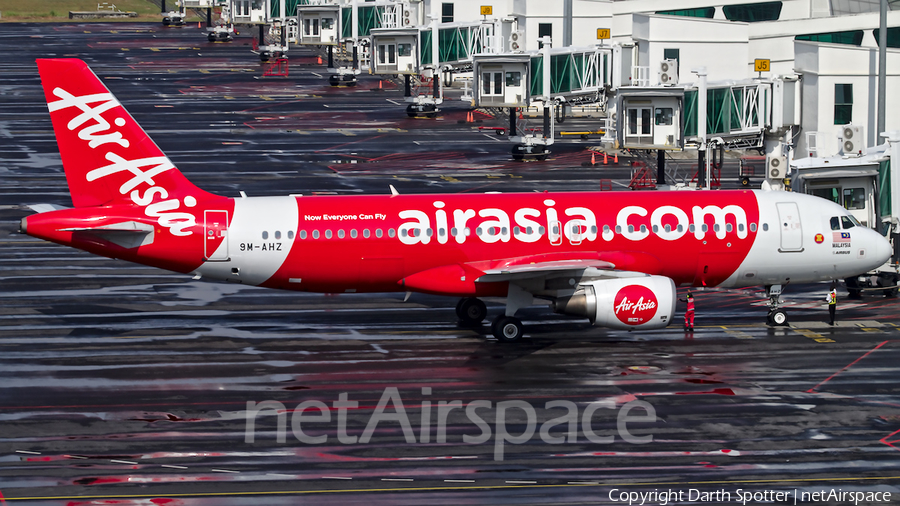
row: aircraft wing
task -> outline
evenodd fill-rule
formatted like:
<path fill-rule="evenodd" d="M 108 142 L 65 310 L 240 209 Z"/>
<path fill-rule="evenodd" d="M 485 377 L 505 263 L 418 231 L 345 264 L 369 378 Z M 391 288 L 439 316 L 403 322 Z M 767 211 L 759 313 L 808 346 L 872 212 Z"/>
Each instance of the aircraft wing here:
<path fill-rule="evenodd" d="M 643 253 L 613 252 L 564 252 L 447 265 L 426 270 L 407 276 L 398 283 L 409 290 L 420 291 L 450 295 L 469 295 L 476 292 L 475 283 L 514 282 L 518 284 L 571 276 L 581 277 L 586 274 L 594 278 L 615 278 L 641 276 L 654 273 L 658 266 L 658 260 L 645 258 Z"/>
<path fill-rule="evenodd" d="M 516 265 L 503 268 L 486 270 L 483 275 L 476 279 L 476 282 L 499 282 L 560 275 L 570 271 L 580 271 L 590 268 L 601 270 L 611 270 L 615 268 L 614 264 L 603 260 L 595 259 L 571 259 L 569 260 L 555 260 Z"/>

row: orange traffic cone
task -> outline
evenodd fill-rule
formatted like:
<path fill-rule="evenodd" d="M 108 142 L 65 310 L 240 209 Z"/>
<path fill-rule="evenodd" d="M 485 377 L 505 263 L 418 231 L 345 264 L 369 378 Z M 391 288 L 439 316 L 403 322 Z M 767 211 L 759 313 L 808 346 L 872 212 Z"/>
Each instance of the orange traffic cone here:
<path fill-rule="evenodd" d="M 198 21 L 198 29 L 202 28 L 201 27 L 201 22 Z"/>
<path fill-rule="evenodd" d="M 595 157 L 596 153 L 593 151 L 591 151 L 591 164 L 592 166 L 596 165 L 596 161 Z"/>
<path fill-rule="evenodd" d="M 321 56 L 317 56 L 317 64 L 321 65 L 323 62 L 322 58 Z"/>
<path fill-rule="evenodd" d="M 518 119 L 524 119 L 524 117 L 523 113 L 520 108 L 519 113 Z"/>
<path fill-rule="evenodd" d="M 617 164 L 619 163 L 618 156 L 618 152 L 614 153 L 614 163 Z"/>
<path fill-rule="evenodd" d="M 608 164 L 608 155 L 604 150 L 604 159 L 603 164 L 606 165 Z"/>
<path fill-rule="evenodd" d="M 383 87 L 382 80 L 379 80 L 379 89 L 383 89 Z"/>

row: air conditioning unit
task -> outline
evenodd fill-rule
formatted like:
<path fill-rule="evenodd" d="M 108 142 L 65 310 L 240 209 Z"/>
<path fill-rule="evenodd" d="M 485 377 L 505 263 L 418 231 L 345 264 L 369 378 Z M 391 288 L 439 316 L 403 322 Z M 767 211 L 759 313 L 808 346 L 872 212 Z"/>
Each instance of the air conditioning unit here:
<path fill-rule="evenodd" d="M 678 75 L 677 60 L 673 59 L 660 60 L 658 71 L 659 84 L 665 86 L 678 84 Z"/>
<path fill-rule="evenodd" d="M 768 155 L 766 159 L 767 165 L 766 163 L 767 170 L 766 177 L 772 179 L 783 179 L 787 177 L 788 164 L 785 156 Z"/>
<path fill-rule="evenodd" d="M 519 30 L 511 33 L 509 40 L 509 47 L 512 52 L 519 52 L 524 51 L 524 31 Z"/>
<path fill-rule="evenodd" d="M 841 127 L 841 150 L 844 155 L 853 155 L 860 156 L 866 154 L 866 147 L 865 130 L 863 126 L 853 125 L 845 125 Z"/>

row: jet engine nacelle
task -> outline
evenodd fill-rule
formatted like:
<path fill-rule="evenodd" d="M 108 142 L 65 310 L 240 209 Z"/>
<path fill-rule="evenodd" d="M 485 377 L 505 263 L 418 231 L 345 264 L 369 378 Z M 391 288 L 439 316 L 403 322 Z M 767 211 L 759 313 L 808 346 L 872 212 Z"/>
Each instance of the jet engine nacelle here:
<path fill-rule="evenodd" d="M 673 280 L 663 276 L 645 276 L 647 277 L 620 278 L 594 281 L 579 285 L 575 293 L 567 298 L 560 298 L 553 302 L 553 310 L 558 313 L 590 319 L 594 325 L 618 329 L 656 329 L 665 327 L 671 322 L 675 311 L 676 291 Z"/>

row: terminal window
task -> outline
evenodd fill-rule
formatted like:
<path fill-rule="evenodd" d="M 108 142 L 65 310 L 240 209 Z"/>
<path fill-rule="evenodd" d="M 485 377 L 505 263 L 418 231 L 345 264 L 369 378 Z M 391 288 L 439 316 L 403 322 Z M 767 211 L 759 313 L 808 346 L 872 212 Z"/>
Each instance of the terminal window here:
<path fill-rule="evenodd" d="M 680 48 L 665 48 L 663 58 L 669 60 L 676 60 L 680 64 Z"/>
<path fill-rule="evenodd" d="M 782 2 L 777 1 L 775 2 L 768 2 L 751 4 L 731 5 L 727 5 L 723 6 L 723 12 L 726 18 L 731 21 L 747 22 L 774 21 L 779 19 L 780 14 L 782 7 Z"/>
<path fill-rule="evenodd" d="M 852 84 L 835 84 L 834 121 L 834 125 L 844 125 L 852 122 L 852 116 L 853 94 Z"/>
<path fill-rule="evenodd" d="M 702 8 L 685 9 L 673 10 L 669 10 L 657 11 L 656 14 L 677 16 L 694 17 L 707 18 L 712 19 L 715 14 L 715 7 L 706 7 Z"/>
<path fill-rule="evenodd" d="M 891 27 L 887 29 L 887 47 L 894 48 L 900 48 L 900 27 Z M 880 34 L 878 29 L 873 30 L 873 35 L 876 41 L 879 41 Z"/>
<path fill-rule="evenodd" d="M 539 23 L 538 28 L 538 35 L 540 39 L 547 36 L 552 38 L 552 23 Z M 539 48 L 543 47 L 543 42 L 539 42 Z"/>
<path fill-rule="evenodd" d="M 445 2 L 446 3 L 442 3 L 442 23 L 452 23 L 454 20 L 454 4 Z"/>
<path fill-rule="evenodd" d="M 860 46 L 863 38 L 863 30 L 851 30 L 848 31 L 824 33 L 808 34 L 799 35 L 795 36 L 795 40 L 822 42 Z"/>

